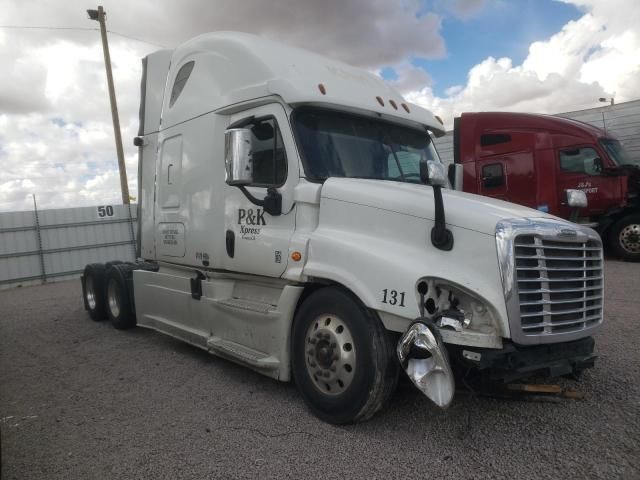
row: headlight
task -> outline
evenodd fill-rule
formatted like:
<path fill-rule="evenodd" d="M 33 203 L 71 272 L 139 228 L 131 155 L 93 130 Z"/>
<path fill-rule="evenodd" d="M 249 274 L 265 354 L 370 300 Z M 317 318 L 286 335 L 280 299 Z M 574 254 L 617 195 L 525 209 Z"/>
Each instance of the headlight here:
<path fill-rule="evenodd" d="M 424 292 L 424 317 L 436 322 L 441 327 L 451 327 L 457 330 L 465 328 L 479 329 L 486 325 L 495 326 L 495 317 L 491 310 L 487 308 L 486 303 L 474 293 L 458 285 L 452 285 L 448 280 L 432 277 L 426 277 L 420 279 L 416 284 L 416 296 L 419 304 L 421 300 L 420 291 Z M 457 324 L 447 323 L 452 320 Z"/>

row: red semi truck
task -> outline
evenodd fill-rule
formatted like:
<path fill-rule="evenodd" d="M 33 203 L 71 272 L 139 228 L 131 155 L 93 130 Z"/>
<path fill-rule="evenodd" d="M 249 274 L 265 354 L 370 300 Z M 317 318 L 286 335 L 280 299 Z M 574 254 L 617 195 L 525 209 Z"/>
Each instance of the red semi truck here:
<path fill-rule="evenodd" d="M 597 230 L 614 255 L 632 261 L 640 261 L 640 159 L 630 157 L 618 140 L 601 129 L 579 121 L 553 116 L 519 113 L 482 112 L 463 114 L 454 120 L 454 163 L 462 165 L 462 190 L 523 205 L 591 226 Z M 578 210 L 572 207 L 567 199 L 567 190 L 582 190 L 587 196 L 587 206 Z"/>

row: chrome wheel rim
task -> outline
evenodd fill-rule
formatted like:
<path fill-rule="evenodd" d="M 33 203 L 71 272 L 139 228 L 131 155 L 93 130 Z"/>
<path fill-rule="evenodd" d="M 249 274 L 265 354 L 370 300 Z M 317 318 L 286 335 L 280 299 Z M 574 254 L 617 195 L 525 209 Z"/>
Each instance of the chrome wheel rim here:
<path fill-rule="evenodd" d="M 630 253 L 636 254 L 640 253 L 640 224 L 631 224 L 624 227 L 620 232 L 619 238 L 620 244 L 623 248 L 625 250 Z"/>
<path fill-rule="evenodd" d="M 354 378 L 356 363 L 356 352 L 352 334 L 346 324 L 338 316 L 327 314 L 318 317 L 311 324 L 305 337 L 305 362 L 308 374 L 317 389 L 327 395 L 338 395 L 344 392 L 351 384 Z"/>
<path fill-rule="evenodd" d="M 86 300 L 90 310 L 95 310 L 96 306 L 96 298 L 95 287 L 93 277 L 94 276 L 88 275 L 85 280 L 85 292 Z"/>
<path fill-rule="evenodd" d="M 115 280 L 111 279 L 109 282 L 107 292 L 107 298 L 110 311 L 113 317 L 119 317 L 120 309 L 118 293 L 118 287 Z"/>

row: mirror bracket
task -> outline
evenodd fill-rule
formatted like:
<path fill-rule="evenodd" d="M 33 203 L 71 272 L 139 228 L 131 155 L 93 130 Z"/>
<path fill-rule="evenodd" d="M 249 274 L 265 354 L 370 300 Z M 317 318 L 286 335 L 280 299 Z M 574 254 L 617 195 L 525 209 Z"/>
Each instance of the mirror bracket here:
<path fill-rule="evenodd" d="M 245 186 L 238 186 L 238 187 L 251 203 L 255 205 L 263 208 L 266 213 L 273 216 L 278 216 L 282 214 L 282 195 L 273 187 L 269 187 L 267 190 L 267 195 L 262 200 L 255 197 L 249 192 Z"/>
<path fill-rule="evenodd" d="M 423 183 L 432 185 L 434 197 L 434 210 L 435 214 L 434 225 L 431 231 L 431 242 L 437 248 L 444 251 L 449 251 L 453 249 L 454 240 L 452 232 L 446 228 L 446 224 L 442 193 L 442 186 L 446 184 L 447 178 L 443 164 L 432 161 L 420 161 L 420 176 Z"/>
<path fill-rule="evenodd" d="M 446 224 L 443 201 L 442 197 L 441 186 L 433 186 L 435 218 L 434 225 L 431 231 L 431 243 L 437 248 L 444 251 L 450 251 L 453 247 L 454 241 L 452 232 L 446 228 Z"/>

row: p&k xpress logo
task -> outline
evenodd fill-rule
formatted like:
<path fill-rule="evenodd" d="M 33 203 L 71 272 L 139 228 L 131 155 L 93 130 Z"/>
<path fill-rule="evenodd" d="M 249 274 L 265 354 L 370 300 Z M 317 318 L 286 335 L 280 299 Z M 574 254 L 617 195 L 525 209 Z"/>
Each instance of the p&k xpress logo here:
<path fill-rule="evenodd" d="M 261 226 L 265 226 L 266 222 L 264 216 L 264 210 L 260 209 L 238 209 L 238 224 L 240 227 L 241 239 L 254 240 L 261 231 Z"/>

